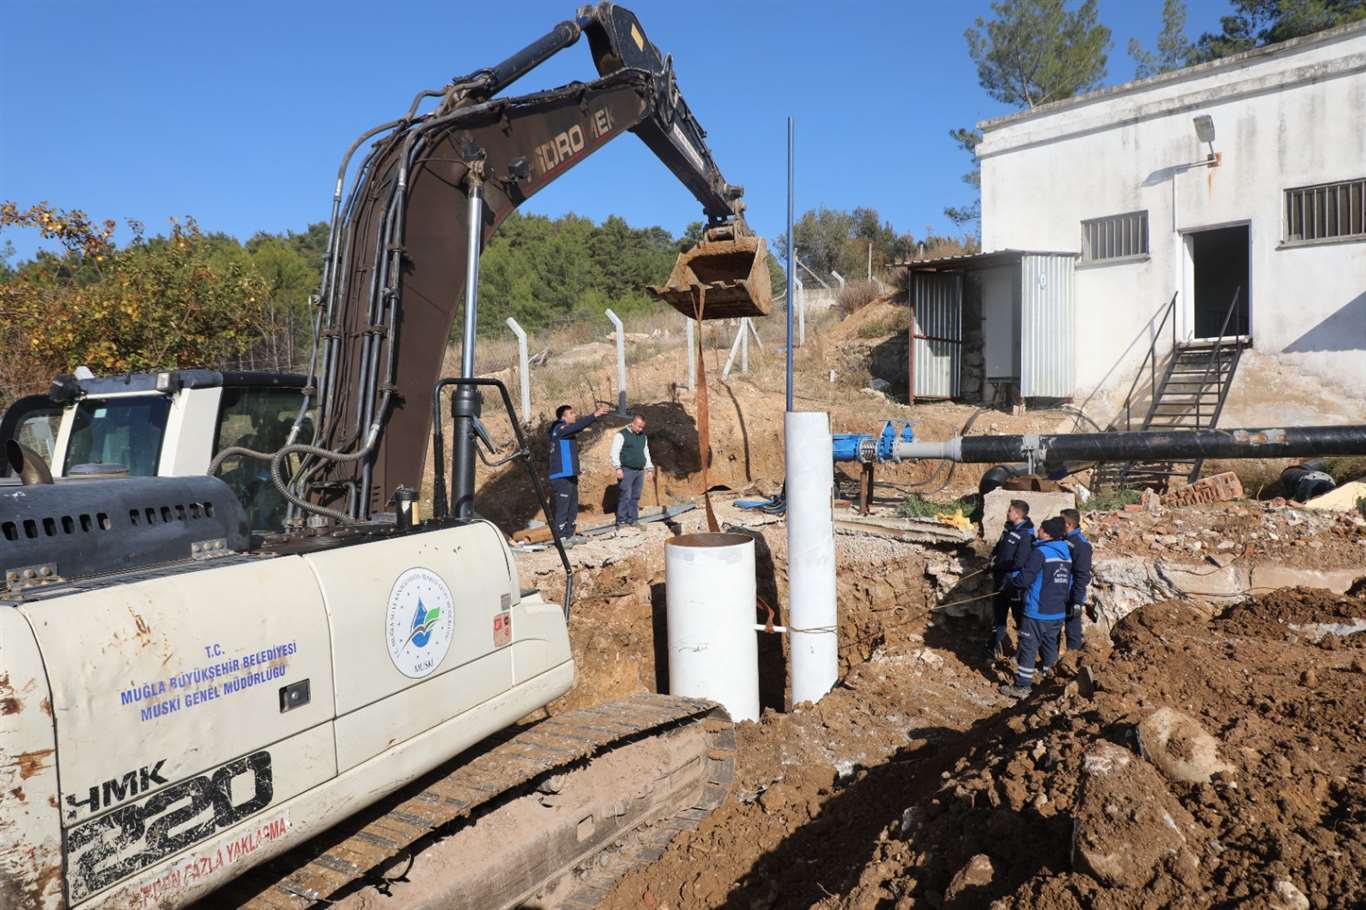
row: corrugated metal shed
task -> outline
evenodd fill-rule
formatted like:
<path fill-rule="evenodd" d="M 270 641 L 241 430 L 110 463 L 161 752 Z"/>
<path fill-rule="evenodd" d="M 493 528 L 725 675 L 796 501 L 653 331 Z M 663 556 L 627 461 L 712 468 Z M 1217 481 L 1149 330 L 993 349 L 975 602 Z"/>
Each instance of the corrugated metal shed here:
<path fill-rule="evenodd" d="M 1008 345 L 1015 346 L 1014 325 L 1019 325 L 1018 390 L 1024 398 L 1067 398 L 1073 395 L 1075 378 L 1075 315 L 1074 264 L 1078 254 L 1070 252 L 1003 250 L 993 252 L 904 261 L 897 264 L 911 271 L 912 300 L 919 324 L 912 342 L 911 397 L 959 397 L 963 356 L 963 277 L 966 273 L 1005 269 L 1012 276 L 1008 285 L 999 281 L 991 292 L 1010 295 L 1001 305 L 1019 316 L 1008 325 L 983 324 L 983 335 L 1003 331 L 1011 333 Z M 987 308 L 999 314 L 1000 305 Z"/>
<path fill-rule="evenodd" d="M 914 398 L 957 398 L 960 391 L 962 344 L 962 273 L 925 273 L 916 275 L 911 283 L 914 309 L 911 361 L 911 384 Z"/>

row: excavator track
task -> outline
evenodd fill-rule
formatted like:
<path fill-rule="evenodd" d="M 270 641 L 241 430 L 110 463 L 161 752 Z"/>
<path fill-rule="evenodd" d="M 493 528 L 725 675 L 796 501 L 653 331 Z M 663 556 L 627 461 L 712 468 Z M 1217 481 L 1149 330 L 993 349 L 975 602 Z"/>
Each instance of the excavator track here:
<path fill-rule="evenodd" d="M 644 694 L 558 716 L 490 740 L 287 854 L 263 865 L 208 898 L 208 904 L 263 910 L 294 910 L 321 905 L 355 908 L 440 908 L 559 907 L 589 910 L 628 869 L 656 859 L 679 831 L 694 827 L 724 800 L 734 778 L 735 744 L 733 725 L 722 707 L 702 700 Z"/>

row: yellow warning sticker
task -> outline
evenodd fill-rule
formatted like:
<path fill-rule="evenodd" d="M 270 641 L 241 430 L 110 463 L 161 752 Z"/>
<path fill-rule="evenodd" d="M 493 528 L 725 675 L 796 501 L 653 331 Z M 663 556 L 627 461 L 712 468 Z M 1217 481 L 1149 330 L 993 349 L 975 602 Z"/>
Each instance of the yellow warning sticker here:
<path fill-rule="evenodd" d="M 636 24 L 634 22 L 631 27 L 631 35 L 639 50 L 643 51 L 645 41 Z"/>

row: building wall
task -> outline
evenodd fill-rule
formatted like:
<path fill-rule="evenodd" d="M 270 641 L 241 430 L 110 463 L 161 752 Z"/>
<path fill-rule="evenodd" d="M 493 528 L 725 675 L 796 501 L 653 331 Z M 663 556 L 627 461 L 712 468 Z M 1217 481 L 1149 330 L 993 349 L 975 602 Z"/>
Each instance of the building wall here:
<path fill-rule="evenodd" d="M 982 144 L 983 248 L 1080 250 L 1082 220 L 1138 210 L 1149 211 L 1150 254 L 1144 260 L 1076 265 L 1076 353 L 1078 398 L 1101 385 L 1127 387 L 1148 347 L 1154 314 L 1177 292 L 1177 337 L 1188 337 L 1192 329 L 1193 270 L 1187 247 L 1189 231 L 1245 223 L 1250 228 L 1250 313 L 1254 346 L 1366 396 L 1366 241 L 1293 247 L 1281 243 L 1284 189 L 1366 176 L 1366 28 L 1356 27 L 1160 77 L 986 125 Z M 1219 166 L 1203 166 L 1206 150 L 1196 139 L 1191 119 L 1205 113 L 1214 119 Z"/>

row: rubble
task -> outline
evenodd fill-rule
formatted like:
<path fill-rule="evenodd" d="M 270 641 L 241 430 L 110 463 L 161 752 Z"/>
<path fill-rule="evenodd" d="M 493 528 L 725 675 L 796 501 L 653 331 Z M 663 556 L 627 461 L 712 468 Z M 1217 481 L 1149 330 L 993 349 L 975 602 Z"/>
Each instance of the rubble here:
<path fill-rule="evenodd" d="M 1162 505 L 1169 507 L 1231 501 L 1242 498 L 1244 491 L 1240 480 L 1232 471 L 1201 478 L 1193 483 L 1169 492 L 1161 497 Z"/>

